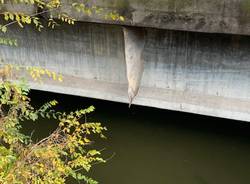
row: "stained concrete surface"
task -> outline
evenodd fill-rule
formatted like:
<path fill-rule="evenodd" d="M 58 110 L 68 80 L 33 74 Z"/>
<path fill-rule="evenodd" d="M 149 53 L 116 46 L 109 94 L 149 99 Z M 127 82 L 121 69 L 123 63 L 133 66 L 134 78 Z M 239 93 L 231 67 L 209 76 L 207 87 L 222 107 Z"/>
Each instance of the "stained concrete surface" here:
<path fill-rule="evenodd" d="M 241 120 L 250 121 L 250 37 L 218 34 L 209 34 L 161 30 L 144 28 L 140 31 L 146 32 L 145 41 L 145 47 L 142 54 L 144 61 L 144 72 L 139 93 L 134 102 L 135 104 L 167 109 Z M 61 26 L 55 30 L 49 30 L 40 32 L 28 27 L 21 31 L 14 28 L 9 30 L 8 37 L 16 37 L 19 41 L 19 47 L 13 48 L 1 45 L 0 56 L 7 62 L 23 65 L 39 66 L 47 68 L 63 74 L 65 78 L 64 83 L 56 83 L 50 80 L 42 84 L 31 82 L 32 88 L 37 89 L 120 102 L 127 103 L 127 90 L 126 67 L 124 53 L 124 40 L 121 26 L 82 23 L 76 26 Z"/>

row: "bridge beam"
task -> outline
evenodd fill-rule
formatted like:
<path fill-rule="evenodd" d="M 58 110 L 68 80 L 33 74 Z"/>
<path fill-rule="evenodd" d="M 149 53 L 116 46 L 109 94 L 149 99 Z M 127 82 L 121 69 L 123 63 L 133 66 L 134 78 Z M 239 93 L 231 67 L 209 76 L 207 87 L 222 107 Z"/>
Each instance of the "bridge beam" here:
<path fill-rule="evenodd" d="M 133 104 L 214 116 L 240 120 L 250 121 L 250 38 L 246 36 L 226 35 L 220 35 L 162 30 L 144 28 L 138 31 L 145 34 L 145 45 L 141 55 L 144 62 L 144 70 L 138 95 Z M 65 78 L 64 83 L 58 83 L 48 80 L 42 84 L 31 82 L 32 88 L 42 90 L 114 101 L 127 103 L 127 80 L 123 30 L 120 26 L 83 23 L 76 26 L 65 25 L 53 30 L 38 32 L 31 27 L 27 27 L 21 31 L 15 28 L 10 29 L 7 36 L 17 38 L 20 44 L 16 48 L 0 45 L 0 56 L 7 62 L 28 66 L 41 66 L 63 74 Z"/>
<path fill-rule="evenodd" d="M 198 32 L 219 33 L 241 34 L 250 35 L 250 0 L 99 0 L 95 1 L 97 6 L 103 8 L 103 13 L 112 12 L 114 11 L 125 17 L 125 22 L 120 22 L 108 20 L 103 16 L 98 16 L 94 15 L 88 16 L 82 13 L 78 13 L 72 8 L 70 4 L 59 10 L 68 13 L 76 17 L 79 21 L 129 25 L 141 27 L 148 27 L 162 29 L 178 30 Z M 63 0 L 66 6 L 69 0 Z"/>
<path fill-rule="evenodd" d="M 79 21 L 99 23 L 118 24 L 141 27 L 148 27 L 161 29 L 176 30 L 213 33 L 224 33 L 250 35 L 250 0 L 99 0 L 94 2 L 96 6 L 103 9 L 102 14 L 100 15 L 93 14 L 90 16 L 85 13 L 76 11 L 72 6 L 72 1 L 62 0 L 63 6 L 59 8 L 57 12 L 65 12 L 74 17 Z M 31 14 L 36 10 L 33 6 L 28 7 L 25 5 L 17 4 L 19 5 L 12 5 L 11 3 L 1 6 L 2 10 L 7 11 L 15 10 L 18 12 L 23 12 Z M 125 17 L 125 21 L 114 21 L 106 19 L 104 15 L 111 12 L 116 12 Z M 51 12 L 55 14 L 55 11 Z M 49 16 L 47 14 L 43 16 Z"/>

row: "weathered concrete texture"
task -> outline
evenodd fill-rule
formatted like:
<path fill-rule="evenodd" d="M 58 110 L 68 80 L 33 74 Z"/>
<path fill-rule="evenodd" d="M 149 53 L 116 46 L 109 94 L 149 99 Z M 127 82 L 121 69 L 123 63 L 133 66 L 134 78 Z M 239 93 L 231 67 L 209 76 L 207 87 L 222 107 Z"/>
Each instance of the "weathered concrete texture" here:
<path fill-rule="evenodd" d="M 0 6 L 0 10 L 3 12 L 15 12 L 27 14 L 31 15 L 35 13 L 37 9 L 34 5 L 29 5 L 22 3 L 19 4 L 12 2 L 7 1 L 6 3 Z"/>
<path fill-rule="evenodd" d="M 104 8 L 103 14 L 110 12 L 115 11 L 126 18 L 126 22 L 109 21 L 105 19 L 103 15 L 99 16 L 92 15 L 90 17 L 81 13 L 77 13 L 70 6 L 72 1 L 65 0 L 64 4 L 69 6 L 59 10 L 75 16 L 78 20 L 82 21 L 106 23 L 119 24 L 148 27 L 177 30 L 182 30 L 199 32 L 222 33 L 243 34 L 250 35 L 250 0 L 101 0 L 95 1 L 98 7 Z"/>
<path fill-rule="evenodd" d="M 142 54 L 144 50 L 145 43 L 145 39 L 144 32 L 141 30 L 137 28 L 127 28 L 123 27 L 124 37 L 125 53 L 126 69 L 128 84 L 128 88 L 129 106 L 132 104 L 133 100 L 138 93 L 139 89 L 141 85 L 141 81 L 144 69 L 144 59 L 142 58 Z"/>
<path fill-rule="evenodd" d="M 227 118 L 250 121 L 250 37 L 244 36 L 182 32 L 150 29 L 146 29 L 145 46 L 142 55 L 145 67 L 140 91 L 134 102 L 136 104 L 167 109 L 189 112 Z M 114 26 L 87 24 L 85 23 L 78 26 L 69 27 L 71 26 L 60 27 L 60 30 L 53 30 L 45 31 L 40 33 L 32 29 L 25 29 L 21 31 L 15 29 L 9 32 L 10 36 L 18 37 L 20 42 L 18 48 L 10 48 L 6 46 L 1 46 L 0 55 L 5 61 L 26 65 L 36 65 L 52 69 L 65 75 L 65 83 L 55 83 L 51 81 L 41 84 L 32 83 L 33 88 L 63 93 L 128 103 L 127 90 L 126 67 L 124 52 L 124 45 L 122 28 Z"/>

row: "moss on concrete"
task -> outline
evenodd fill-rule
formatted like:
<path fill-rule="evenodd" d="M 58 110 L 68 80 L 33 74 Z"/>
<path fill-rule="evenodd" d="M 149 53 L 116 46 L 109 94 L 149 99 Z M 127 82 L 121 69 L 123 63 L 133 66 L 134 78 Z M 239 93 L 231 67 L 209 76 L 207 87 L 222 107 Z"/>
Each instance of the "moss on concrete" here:
<path fill-rule="evenodd" d="M 241 7 L 242 13 L 246 15 L 250 15 L 250 0 L 242 0 L 241 3 Z"/>
<path fill-rule="evenodd" d="M 172 9 L 178 12 L 179 11 L 180 11 L 186 8 L 187 7 L 189 7 L 193 5 L 193 0 L 168 0 L 167 3 L 169 9 Z"/>
<path fill-rule="evenodd" d="M 113 7 L 119 9 L 124 9 L 128 7 L 132 7 L 143 8 L 147 9 L 148 8 L 154 10 L 165 10 L 172 11 L 170 10 L 180 11 L 184 9 L 193 5 L 193 0 L 102 0 L 101 3 L 102 4 L 107 7 Z"/>

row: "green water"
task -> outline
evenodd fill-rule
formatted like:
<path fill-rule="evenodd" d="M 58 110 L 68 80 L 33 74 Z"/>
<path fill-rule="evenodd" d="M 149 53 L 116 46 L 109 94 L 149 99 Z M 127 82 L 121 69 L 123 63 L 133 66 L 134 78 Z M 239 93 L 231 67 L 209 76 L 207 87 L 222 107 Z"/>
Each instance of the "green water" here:
<path fill-rule="evenodd" d="M 96 112 L 88 117 L 90 121 L 101 121 L 109 130 L 107 134 L 108 140 L 95 143 L 98 149 L 106 148 L 104 154 L 106 158 L 116 154 L 107 164 L 96 165 L 93 171 L 88 175 L 92 176 L 102 184 L 250 184 L 250 126 L 246 123 L 191 114 L 134 106 L 129 110 L 126 104 L 122 104 L 90 99 L 33 91 L 31 95 L 34 104 L 38 105 L 49 100 L 56 99 L 61 103 L 61 110 L 75 109 L 92 105 L 96 106 Z M 55 123 L 47 121 L 42 121 L 36 124 L 26 123 L 25 128 L 26 132 L 34 131 L 33 139 L 38 139 L 47 135 L 56 127 Z"/>

